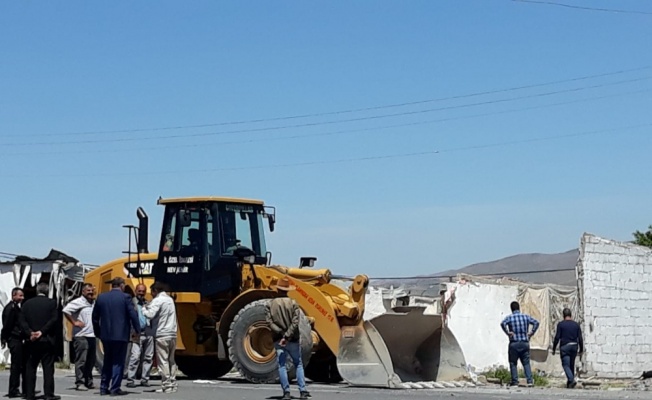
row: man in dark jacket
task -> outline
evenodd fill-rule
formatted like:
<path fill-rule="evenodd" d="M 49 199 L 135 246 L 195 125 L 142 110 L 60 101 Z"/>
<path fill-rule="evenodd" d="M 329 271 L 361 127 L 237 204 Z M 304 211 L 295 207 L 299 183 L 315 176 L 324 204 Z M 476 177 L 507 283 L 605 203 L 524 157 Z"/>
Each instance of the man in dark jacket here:
<path fill-rule="evenodd" d="M 111 284 L 113 290 L 99 295 L 95 303 L 92 314 L 93 329 L 96 336 L 101 339 L 104 351 L 104 360 L 101 373 L 100 390 L 101 395 L 111 394 L 116 395 L 126 394 L 121 389 L 121 384 L 123 377 L 126 355 L 132 327 L 136 332 L 140 332 L 140 324 L 137 313 L 129 295 L 124 293 L 125 281 L 122 277 L 117 277 L 107 283 Z"/>
<path fill-rule="evenodd" d="M 24 299 L 24 293 L 21 288 L 17 287 L 12 290 L 12 301 L 5 306 L 2 313 L 2 329 L 0 334 L 0 338 L 3 348 L 8 344 L 11 358 L 11 363 L 8 394 L 8 398 L 19 398 L 26 392 L 25 367 L 27 358 L 24 352 L 24 341 L 25 337 L 19 325 L 19 315 L 21 311 L 21 305 Z M 20 385 L 22 380 L 22 395 L 19 389 Z"/>
<path fill-rule="evenodd" d="M 22 307 L 22 311 L 19 316 L 21 328 L 28 338 L 25 345 L 26 352 L 28 356 L 26 367 L 26 378 L 25 399 L 30 400 L 35 400 L 36 377 L 38 365 L 42 364 L 43 375 L 44 400 L 57 400 L 62 397 L 54 395 L 55 386 L 54 377 L 56 346 L 56 338 L 58 327 L 58 308 L 56 300 L 48 298 L 49 288 L 48 283 L 39 283 L 36 288 L 37 296 L 26 301 Z"/>
<path fill-rule="evenodd" d="M 300 392 L 300 399 L 306 399 L 312 396 L 306 389 L 300 342 L 300 330 L 299 326 L 301 310 L 294 300 L 286 296 L 287 292 L 294 289 L 288 277 L 284 277 L 278 283 L 276 287 L 279 297 L 274 299 L 270 302 L 266 317 L 268 325 L 273 333 L 279 368 L 279 375 L 283 393 L 282 400 L 287 400 L 291 399 L 290 388 L 286 366 L 287 355 L 289 354 L 296 368 L 296 377 Z"/>
<path fill-rule="evenodd" d="M 555 356 L 557 345 L 561 342 L 560 355 L 563 368 L 567 377 L 567 388 L 574 388 L 576 385 L 574 374 L 575 370 L 575 360 L 578 353 L 583 353 L 584 349 L 581 327 L 578 323 L 572 320 L 571 310 L 565 307 L 563 314 L 564 319 L 558 323 L 556 334 L 554 339 L 552 352 Z"/>

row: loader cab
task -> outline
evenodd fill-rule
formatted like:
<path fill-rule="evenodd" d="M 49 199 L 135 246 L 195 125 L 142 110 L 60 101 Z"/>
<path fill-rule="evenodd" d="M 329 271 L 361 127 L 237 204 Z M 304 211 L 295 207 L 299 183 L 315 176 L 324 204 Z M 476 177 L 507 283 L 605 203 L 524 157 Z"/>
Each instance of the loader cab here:
<path fill-rule="evenodd" d="M 263 203 L 258 201 L 218 200 L 211 199 L 159 200 L 165 207 L 157 264 L 154 270 L 155 279 L 163 281 L 170 285 L 173 292 L 198 292 L 203 296 L 215 296 L 225 292 L 235 296 L 240 292 L 241 276 L 235 252 L 238 248 L 246 248 L 252 250 L 257 264 L 265 264 L 267 260 L 264 226 L 264 219 L 269 219 L 270 228 L 273 229 L 274 216 L 266 213 Z"/>

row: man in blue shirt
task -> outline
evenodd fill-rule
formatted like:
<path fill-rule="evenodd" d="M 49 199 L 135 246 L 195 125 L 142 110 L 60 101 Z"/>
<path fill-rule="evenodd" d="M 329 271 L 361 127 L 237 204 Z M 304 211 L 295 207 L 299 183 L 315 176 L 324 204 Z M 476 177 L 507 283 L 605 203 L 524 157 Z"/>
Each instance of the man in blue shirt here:
<path fill-rule="evenodd" d="M 575 360 L 579 350 L 580 355 L 583 352 L 584 348 L 581 328 L 579 324 L 572 320 L 571 310 L 568 308 L 564 308 L 563 313 L 564 320 L 558 323 L 556 333 L 553 344 L 552 353 L 554 356 L 558 344 L 561 344 L 560 350 L 560 354 L 563 368 L 567 377 L 567 388 L 574 388 L 576 385 L 574 374 L 575 368 Z"/>
<path fill-rule="evenodd" d="M 508 336 L 510 341 L 508 351 L 508 357 L 510 366 L 511 378 L 511 386 L 518 386 L 518 380 L 517 365 L 519 358 L 524 369 L 528 386 L 533 386 L 533 378 L 530 365 L 530 347 L 529 340 L 536 332 L 539 327 L 539 322 L 529 315 L 520 313 L 520 306 L 518 302 L 514 301 L 510 306 L 512 313 L 505 318 L 501 323 L 501 327 Z M 533 329 L 529 333 L 529 325 L 533 325 Z"/>

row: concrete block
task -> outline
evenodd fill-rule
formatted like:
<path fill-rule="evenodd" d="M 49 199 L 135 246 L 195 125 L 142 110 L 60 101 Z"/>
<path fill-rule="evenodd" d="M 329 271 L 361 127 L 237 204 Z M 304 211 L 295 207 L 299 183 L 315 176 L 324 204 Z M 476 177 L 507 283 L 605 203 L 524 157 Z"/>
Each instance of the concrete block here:
<path fill-rule="evenodd" d="M 603 356 L 598 359 L 600 362 L 604 362 L 605 364 L 609 364 L 616 363 L 617 361 L 617 354 L 613 354 L 605 352 L 601 355 Z"/>
<path fill-rule="evenodd" d="M 614 248 L 613 244 L 601 243 L 595 246 L 596 253 L 597 252 L 598 252 L 602 254 L 606 254 L 608 255 L 613 253 L 614 252 Z"/>

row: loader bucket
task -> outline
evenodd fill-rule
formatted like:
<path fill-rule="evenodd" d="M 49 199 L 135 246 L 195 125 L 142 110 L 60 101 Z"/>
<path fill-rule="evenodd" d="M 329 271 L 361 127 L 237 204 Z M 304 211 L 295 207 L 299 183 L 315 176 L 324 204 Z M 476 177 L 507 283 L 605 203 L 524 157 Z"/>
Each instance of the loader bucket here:
<path fill-rule="evenodd" d="M 454 380 L 461 378 L 466 373 L 464 356 L 452 332 L 442 324 L 441 315 L 428 315 L 423 313 L 425 307 L 405 307 L 395 309 L 356 326 L 343 328 L 340 343 L 340 350 L 337 358 L 340 375 L 350 384 L 358 386 L 374 386 L 394 388 L 402 387 L 401 382 L 412 382 Z"/>

